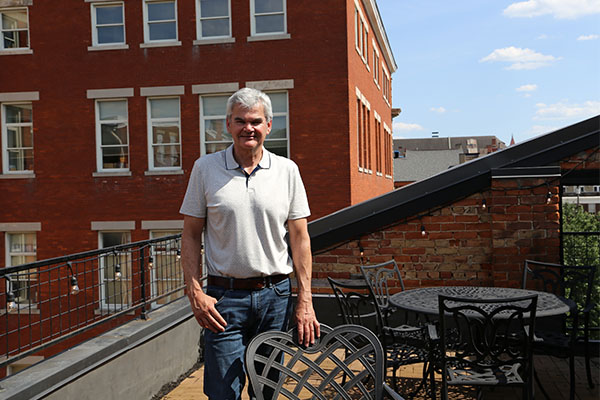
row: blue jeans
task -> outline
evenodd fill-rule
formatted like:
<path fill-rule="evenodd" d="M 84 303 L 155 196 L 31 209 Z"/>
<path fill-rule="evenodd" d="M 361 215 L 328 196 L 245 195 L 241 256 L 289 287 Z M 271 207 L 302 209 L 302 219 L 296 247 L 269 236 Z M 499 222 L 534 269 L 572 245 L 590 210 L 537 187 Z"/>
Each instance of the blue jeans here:
<path fill-rule="evenodd" d="M 204 393 L 212 400 L 236 400 L 241 398 L 241 394 L 246 380 L 246 373 L 244 356 L 247 345 L 256 334 L 271 330 L 286 330 L 291 308 L 291 286 L 290 279 L 286 279 L 276 284 L 256 291 L 242 290 L 231 290 L 216 286 L 207 286 L 206 293 L 217 299 L 216 309 L 223 317 L 227 323 L 225 331 L 220 333 L 214 333 L 205 329 L 204 334 L 205 344 Z M 253 391 L 249 388 L 250 397 L 253 398 Z"/>

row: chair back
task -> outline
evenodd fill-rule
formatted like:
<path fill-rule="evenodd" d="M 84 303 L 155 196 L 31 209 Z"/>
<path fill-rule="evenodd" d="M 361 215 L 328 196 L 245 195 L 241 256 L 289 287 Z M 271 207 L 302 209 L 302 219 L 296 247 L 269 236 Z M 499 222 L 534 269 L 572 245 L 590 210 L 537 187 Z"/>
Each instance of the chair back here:
<path fill-rule="evenodd" d="M 389 308 L 390 287 L 399 287 L 403 292 L 404 288 L 404 284 L 398 267 L 394 259 L 386 262 L 374 265 L 361 265 L 360 268 L 364 278 L 376 298 L 380 308 L 385 309 Z"/>
<path fill-rule="evenodd" d="M 385 373 L 384 366 L 385 357 L 380 342 L 370 330 L 358 325 L 341 325 L 334 329 L 321 324 L 321 336 L 315 344 L 307 347 L 297 345 L 297 337 L 295 329 L 288 332 L 272 331 L 262 333 L 254 337 L 247 347 L 246 356 L 247 373 L 257 399 L 262 400 L 264 390 L 273 392 L 272 398 L 299 399 L 321 399 L 325 400 L 358 398 L 382 400 Z"/>
<path fill-rule="evenodd" d="M 344 324 L 349 324 L 360 325 L 368 328 L 380 335 L 384 325 L 383 317 L 377 305 L 373 302 L 371 294 L 369 292 L 369 286 L 365 283 L 359 283 L 355 282 L 351 283 L 344 282 L 327 277 L 329 283 L 336 297 L 340 310 L 342 319 Z"/>
<path fill-rule="evenodd" d="M 485 384 L 485 380 L 496 380 L 498 376 L 487 377 L 480 372 L 485 369 L 502 370 L 516 368 L 520 370 L 520 376 L 531 377 L 533 356 L 532 350 L 537 299 L 537 295 L 506 299 L 488 299 L 484 300 L 445 296 L 439 295 L 439 317 L 442 370 L 446 372 L 448 365 L 459 366 L 461 376 L 469 376 L 475 384 Z M 444 386 L 447 374 L 442 373 Z"/>

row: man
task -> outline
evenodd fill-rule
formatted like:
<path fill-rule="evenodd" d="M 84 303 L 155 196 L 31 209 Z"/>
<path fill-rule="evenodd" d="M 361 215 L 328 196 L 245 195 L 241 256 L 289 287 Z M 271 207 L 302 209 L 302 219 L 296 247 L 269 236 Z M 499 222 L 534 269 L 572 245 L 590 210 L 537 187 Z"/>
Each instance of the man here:
<path fill-rule="evenodd" d="M 204 392 L 213 400 L 239 399 L 245 382 L 244 351 L 251 338 L 261 332 L 269 330 L 286 330 L 291 307 L 291 287 L 288 275 L 294 270 L 298 284 L 298 296 L 294 315 L 301 344 L 313 343 L 320 334 L 320 326 L 313 310 L 311 290 L 312 259 L 306 218 L 310 215 L 306 194 L 296 163 L 267 151 L 262 144 L 272 128 L 272 104 L 267 95 L 255 89 L 244 88 L 233 94 L 227 102 L 226 125 L 234 143 L 225 150 L 199 158 L 194 165 L 180 213 L 184 214 L 184 228 L 182 238 L 182 260 L 188 295 L 195 318 L 205 330 L 205 363 Z M 201 236 L 204 229 L 205 257 L 208 278 L 206 293 L 201 288 Z M 292 255 L 290 259 L 286 239 L 286 224 Z"/>

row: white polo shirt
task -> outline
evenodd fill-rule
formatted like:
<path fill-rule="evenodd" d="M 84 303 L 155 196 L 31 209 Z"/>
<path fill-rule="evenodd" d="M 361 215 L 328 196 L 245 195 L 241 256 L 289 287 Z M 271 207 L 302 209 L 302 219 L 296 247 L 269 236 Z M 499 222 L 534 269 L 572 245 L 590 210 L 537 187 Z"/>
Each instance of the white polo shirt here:
<path fill-rule="evenodd" d="M 245 278 L 292 273 L 293 267 L 285 238 L 287 220 L 305 218 L 310 215 L 306 193 L 297 165 L 291 160 L 274 154 L 263 148 L 263 156 L 258 167 L 248 176 L 233 157 L 233 144 L 225 150 L 200 157 L 194 164 L 180 213 L 199 218 L 206 218 L 204 239 L 207 274 L 237 278 Z"/>

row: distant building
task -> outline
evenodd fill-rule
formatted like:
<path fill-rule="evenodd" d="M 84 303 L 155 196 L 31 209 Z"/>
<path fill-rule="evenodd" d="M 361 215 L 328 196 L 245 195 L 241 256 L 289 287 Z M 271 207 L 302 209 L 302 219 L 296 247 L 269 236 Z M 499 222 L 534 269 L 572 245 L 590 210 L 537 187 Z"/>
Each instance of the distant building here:
<path fill-rule="evenodd" d="M 396 188 L 430 177 L 447 169 L 487 154 L 506 148 L 506 144 L 494 136 L 452 137 L 439 137 L 435 136 L 431 138 L 399 139 L 394 139 L 394 184 Z"/>

